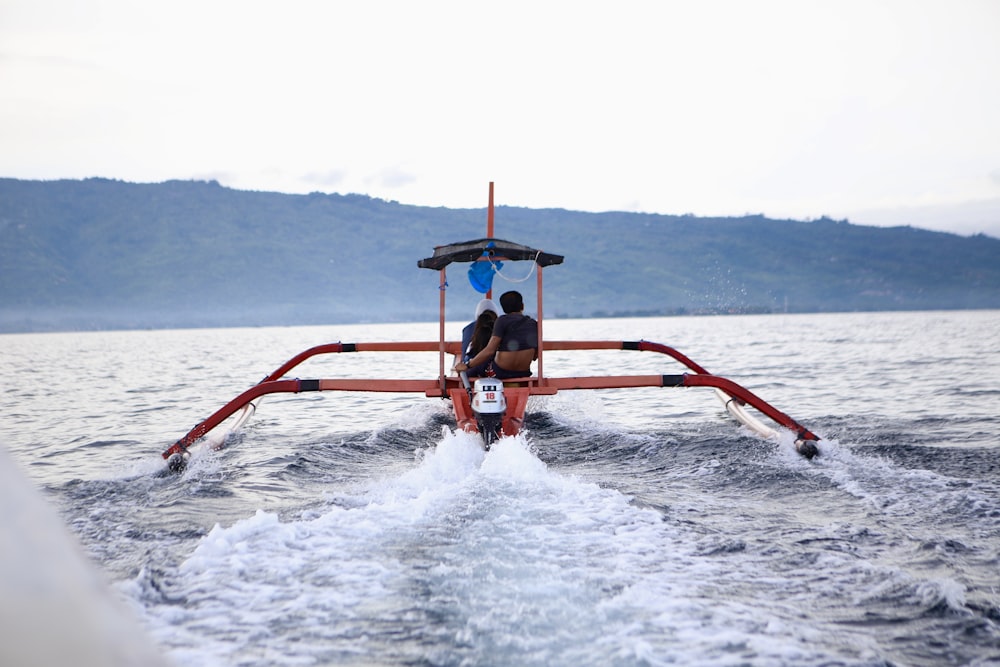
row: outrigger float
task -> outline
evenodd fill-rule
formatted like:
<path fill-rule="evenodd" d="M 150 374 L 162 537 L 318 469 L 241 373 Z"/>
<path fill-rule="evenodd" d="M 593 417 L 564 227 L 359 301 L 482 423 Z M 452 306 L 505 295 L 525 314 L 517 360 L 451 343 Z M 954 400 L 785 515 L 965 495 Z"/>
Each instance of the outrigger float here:
<path fill-rule="evenodd" d="M 776 438 L 779 432 L 747 410 L 748 405 L 794 434 L 796 451 L 809 460 L 818 454 L 818 436 L 747 389 L 726 378 L 714 375 L 675 349 L 659 343 L 647 341 L 548 341 L 543 337 L 543 269 L 563 262 L 564 257 L 493 237 L 493 183 L 490 183 L 486 238 L 435 247 L 433 256 L 418 261 L 418 267 L 439 271 L 439 336 L 438 341 L 330 343 L 314 346 L 293 357 L 197 425 L 161 454 L 173 472 L 185 469 L 193 445 L 225 421 L 237 415 L 231 430 L 237 430 L 256 412 L 256 401 L 267 394 L 324 391 L 360 392 L 423 393 L 426 397 L 450 400 L 458 429 L 482 435 L 485 449 L 502 436 L 513 436 L 520 432 L 530 396 L 552 396 L 560 391 L 646 387 L 711 387 L 730 415 L 753 431 L 766 438 Z M 538 330 L 537 375 L 503 381 L 492 378 L 477 378 L 473 385 L 466 376 L 446 373 L 446 355 L 462 356 L 462 342 L 445 340 L 446 268 L 453 263 L 489 262 L 489 273 L 503 261 L 533 261 L 537 279 L 537 314 Z M 288 373 L 307 359 L 318 355 L 361 352 L 438 352 L 438 377 L 431 379 L 288 379 Z M 661 353 L 684 365 L 690 372 L 678 374 L 562 377 L 550 377 L 544 373 L 543 358 L 545 351 L 578 351 L 582 350 L 624 350 Z"/>

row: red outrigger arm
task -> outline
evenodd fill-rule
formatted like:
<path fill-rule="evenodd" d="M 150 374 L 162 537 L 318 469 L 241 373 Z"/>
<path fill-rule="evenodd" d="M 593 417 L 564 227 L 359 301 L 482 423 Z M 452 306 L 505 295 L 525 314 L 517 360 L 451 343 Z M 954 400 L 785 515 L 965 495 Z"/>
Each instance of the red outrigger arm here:
<path fill-rule="evenodd" d="M 260 383 L 246 390 L 192 429 L 161 455 L 166 459 L 175 454 L 185 452 L 189 446 L 255 399 L 270 393 L 297 393 L 317 391 L 394 392 L 399 393 L 418 392 L 430 397 L 450 397 L 454 401 L 466 395 L 458 377 L 440 377 L 426 380 L 414 379 L 278 379 L 309 358 L 322 354 L 352 352 L 399 351 L 435 352 L 457 354 L 461 346 L 460 342 L 427 342 L 330 343 L 310 348 L 290 359 L 264 378 Z M 695 372 L 678 375 L 641 375 L 568 377 L 564 378 L 534 377 L 507 382 L 513 393 L 521 395 L 516 402 L 516 414 L 511 414 L 505 429 L 509 434 L 517 433 L 522 419 L 527 397 L 531 395 L 552 395 L 561 390 L 625 388 L 636 387 L 710 387 L 722 391 L 732 399 L 753 407 L 780 425 L 796 433 L 800 440 L 820 440 L 817 436 L 789 416 L 733 381 L 712 374 L 674 348 L 648 341 L 547 341 L 544 345 L 546 350 L 619 350 L 652 351 L 670 356 Z M 462 422 L 469 411 L 456 404 L 457 419 Z"/>
<path fill-rule="evenodd" d="M 440 387 L 439 381 L 381 379 L 377 380 L 348 379 L 340 380 L 318 380 L 280 379 L 297 366 L 315 356 L 334 353 L 392 351 L 436 352 L 457 354 L 461 346 L 461 342 L 447 342 L 443 347 L 439 341 L 425 342 L 332 343 L 315 346 L 296 355 L 267 375 L 256 385 L 245 391 L 196 426 L 161 455 L 166 459 L 176 453 L 183 453 L 187 448 L 249 403 L 262 396 L 273 393 L 297 393 L 322 390 L 400 392 L 431 392 Z"/>
<path fill-rule="evenodd" d="M 438 380 L 375 379 L 285 379 L 283 380 L 265 380 L 242 393 L 195 427 L 162 454 L 165 459 L 176 453 L 182 453 L 191 445 L 252 401 L 265 395 L 276 393 L 297 393 L 317 391 L 414 392 L 428 393 L 438 390 Z"/>
<path fill-rule="evenodd" d="M 682 353 L 671 347 L 658 343 L 647 341 L 544 341 L 544 347 L 546 351 L 558 350 L 562 351 L 583 350 L 596 350 L 600 349 L 617 350 L 654 351 L 671 357 L 696 373 L 710 375 L 708 371 Z"/>
<path fill-rule="evenodd" d="M 438 352 L 442 349 L 439 341 L 427 341 L 425 342 L 384 342 L 362 343 L 334 343 L 319 345 L 308 349 L 293 357 L 262 379 L 261 383 L 282 377 L 295 367 L 310 358 L 322 354 L 353 352 L 372 352 L 381 351 Z M 445 342 L 444 353 L 458 354 L 461 346 L 461 342 Z"/>

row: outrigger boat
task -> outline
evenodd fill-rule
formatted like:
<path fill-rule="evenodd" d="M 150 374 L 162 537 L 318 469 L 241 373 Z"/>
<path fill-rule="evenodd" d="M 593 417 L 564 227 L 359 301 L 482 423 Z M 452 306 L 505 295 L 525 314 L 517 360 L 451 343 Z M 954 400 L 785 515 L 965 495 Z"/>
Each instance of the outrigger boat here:
<path fill-rule="evenodd" d="M 558 391 L 646 387 L 711 387 L 732 417 L 763 437 L 777 437 L 778 431 L 763 422 L 747 409 L 748 405 L 794 434 L 796 450 L 809 460 L 818 454 L 818 436 L 747 389 L 726 378 L 714 375 L 675 349 L 659 343 L 647 341 L 548 341 L 543 337 L 543 268 L 560 265 L 565 257 L 494 237 L 493 183 L 490 183 L 486 238 L 435 247 L 432 256 L 418 261 L 418 267 L 439 271 L 439 336 L 438 341 L 330 343 L 314 346 L 293 357 L 197 425 L 161 454 L 173 472 L 185 469 L 193 445 L 225 421 L 237 415 L 231 430 L 239 429 L 255 412 L 257 400 L 268 394 L 319 391 L 421 393 L 427 397 L 450 400 L 457 428 L 482 435 L 485 449 L 499 438 L 520 433 L 530 396 L 554 396 Z M 537 316 L 538 328 L 537 375 L 503 381 L 492 378 L 478 378 L 472 384 L 464 373 L 456 375 L 446 371 L 446 355 L 462 358 L 462 342 L 445 340 L 446 271 L 452 263 L 456 263 L 489 263 L 495 266 L 504 261 L 531 261 L 537 276 Z M 369 378 L 311 379 L 287 378 L 289 372 L 306 360 L 317 355 L 362 352 L 438 352 L 438 377 L 429 379 L 387 379 Z M 544 351 L 623 350 L 658 353 L 671 357 L 689 370 L 681 374 L 554 377 L 545 374 L 543 364 Z"/>

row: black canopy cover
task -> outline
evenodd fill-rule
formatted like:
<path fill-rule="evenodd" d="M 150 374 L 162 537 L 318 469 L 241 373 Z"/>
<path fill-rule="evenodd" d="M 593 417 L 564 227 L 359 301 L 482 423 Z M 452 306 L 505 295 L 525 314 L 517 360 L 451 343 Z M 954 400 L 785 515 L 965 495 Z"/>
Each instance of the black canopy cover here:
<path fill-rule="evenodd" d="M 478 260 L 485 253 L 496 260 L 533 260 L 540 266 L 544 267 L 562 263 L 564 257 L 500 239 L 485 238 L 476 240 L 456 243 L 435 247 L 433 256 L 418 261 L 418 267 L 436 270 L 440 270 L 453 262 L 472 262 Z"/>

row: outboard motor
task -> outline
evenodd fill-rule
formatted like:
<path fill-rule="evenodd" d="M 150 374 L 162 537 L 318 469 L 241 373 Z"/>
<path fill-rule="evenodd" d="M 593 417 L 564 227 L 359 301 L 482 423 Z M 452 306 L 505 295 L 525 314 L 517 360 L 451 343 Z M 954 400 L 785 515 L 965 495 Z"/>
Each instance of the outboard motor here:
<path fill-rule="evenodd" d="M 479 378 L 475 380 L 472 394 L 471 407 L 476 419 L 478 428 L 483 438 L 486 450 L 502 435 L 502 423 L 506 410 L 506 402 L 504 394 L 504 386 L 502 381 L 494 378 Z"/>

